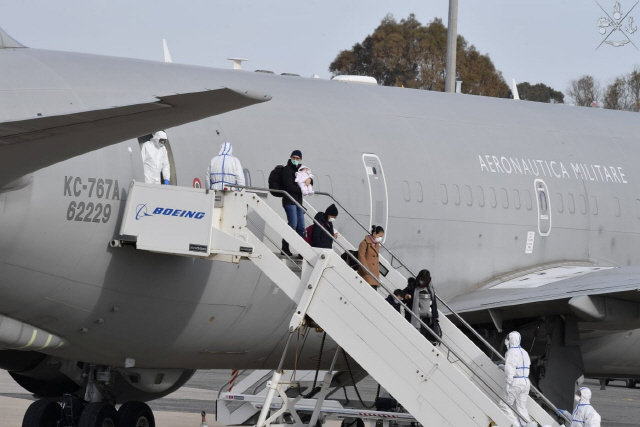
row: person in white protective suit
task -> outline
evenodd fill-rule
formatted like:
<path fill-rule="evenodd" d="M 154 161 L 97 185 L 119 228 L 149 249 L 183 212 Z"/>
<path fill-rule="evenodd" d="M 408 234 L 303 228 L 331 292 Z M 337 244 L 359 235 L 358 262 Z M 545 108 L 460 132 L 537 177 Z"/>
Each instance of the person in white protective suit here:
<path fill-rule="evenodd" d="M 530 389 L 529 373 L 530 365 L 530 357 L 526 351 L 520 347 L 521 337 L 518 332 L 514 331 L 509 333 L 505 341 L 508 349 L 505 355 L 505 360 L 504 369 L 506 376 L 506 383 L 502 398 L 507 402 L 508 406 L 502 401 L 499 402 L 499 406 L 515 426 L 534 426 L 538 424 L 531 422 L 526 405 L 528 396 Z M 518 417 L 509 406 L 514 407 L 523 418 Z"/>
<path fill-rule="evenodd" d="M 221 190 L 225 188 L 230 189 L 235 185 L 245 186 L 244 172 L 239 159 L 232 155 L 232 144 L 228 142 L 224 142 L 221 146 L 220 150 L 217 156 L 213 157 L 207 170 L 207 175 L 206 179 L 209 184 L 209 189 Z"/>
<path fill-rule="evenodd" d="M 590 403 L 591 396 L 592 396 L 590 388 L 585 387 L 580 388 L 575 396 L 575 401 L 578 403 L 572 415 L 564 410 L 558 410 L 570 419 L 572 420 L 570 427 L 601 427 L 601 417 Z"/>
<path fill-rule="evenodd" d="M 170 166 L 167 151 L 165 145 L 167 138 L 166 132 L 159 131 L 154 133 L 151 139 L 143 144 L 141 153 L 143 162 L 145 181 L 147 183 L 169 185 L 170 179 Z M 163 181 L 161 183 L 161 172 Z"/>

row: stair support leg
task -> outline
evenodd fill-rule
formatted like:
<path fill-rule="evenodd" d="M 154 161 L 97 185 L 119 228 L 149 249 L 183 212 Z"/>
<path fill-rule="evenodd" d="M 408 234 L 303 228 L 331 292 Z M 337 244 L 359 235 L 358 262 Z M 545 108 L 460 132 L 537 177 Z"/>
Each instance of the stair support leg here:
<path fill-rule="evenodd" d="M 315 407 L 308 425 L 311 427 L 315 426 L 320 414 L 325 399 L 330 390 L 330 386 L 333 378 L 333 372 L 340 350 L 340 346 L 337 346 L 329 371 L 325 375 L 322 384 L 321 389 L 318 395 Z"/>

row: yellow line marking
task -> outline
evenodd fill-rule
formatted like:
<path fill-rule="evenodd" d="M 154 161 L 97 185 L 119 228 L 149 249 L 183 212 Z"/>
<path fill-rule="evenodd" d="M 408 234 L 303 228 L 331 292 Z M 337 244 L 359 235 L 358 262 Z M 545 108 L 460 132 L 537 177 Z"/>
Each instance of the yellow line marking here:
<path fill-rule="evenodd" d="M 32 335 L 31 339 L 30 340 L 26 345 L 22 347 L 18 347 L 17 349 L 23 349 L 27 348 L 31 346 L 35 340 L 37 334 L 37 330 L 34 329 Z"/>

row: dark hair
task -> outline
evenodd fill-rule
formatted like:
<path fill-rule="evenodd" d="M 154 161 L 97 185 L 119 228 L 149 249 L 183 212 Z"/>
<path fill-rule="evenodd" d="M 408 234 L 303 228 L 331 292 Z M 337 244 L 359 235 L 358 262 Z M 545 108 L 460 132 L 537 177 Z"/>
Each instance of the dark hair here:
<path fill-rule="evenodd" d="M 416 278 L 417 283 L 418 282 L 423 281 L 424 285 L 428 285 L 431 281 L 431 276 L 429 270 L 423 269 L 418 274 Z"/>
<path fill-rule="evenodd" d="M 409 277 L 408 280 L 407 284 L 409 288 L 414 288 L 416 284 L 416 279 L 413 277 Z"/>
<path fill-rule="evenodd" d="M 381 232 L 384 233 L 384 231 L 383 227 L 380 226 L 372 225 L 371 235 L 376 234 Z"/>
<path fill-rule="evenodd" d="M 395 296 L 400 297 L 404 297 L 404 293 L 403 290 L 399 289 L 395 289 L 393 293 Z"/>

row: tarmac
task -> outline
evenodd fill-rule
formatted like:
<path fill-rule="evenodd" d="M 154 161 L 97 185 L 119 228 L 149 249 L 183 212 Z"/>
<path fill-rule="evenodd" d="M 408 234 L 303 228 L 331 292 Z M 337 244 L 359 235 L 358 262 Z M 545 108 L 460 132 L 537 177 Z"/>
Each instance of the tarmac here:
<path fill-rule="evenodd" d="M 201 420 L 200 413 L 204 410 L 207 414 L 207 422 L 210 427 L 222 426 L 215 421 L 215 399 L 220 388 L 230 379 L 231 370 L 204 370 L 197 372 L 185 386 L 168 396 L 149 403 L 154 412 L 157 427 L 199 427 Z M 593 393 L 592 404 L 601 415 L 603 427 L 627 427 L 640 425 L 640 387 L 635 389 L 626 388 L 624 381 L 612 381 L 604 390 L 600 390 L 599 382 L 595 380 L 586 380 L 584 385 L 590 387 Z M 21 426 L 24 413 L 33 400 L 30 394 L 14 382 L 7 372 L 0 370 L 0 427 L 10 427 Z M 377 384 L 368 377 L 357 385 L 364 400 L 370 401 L 374 399 Z M 347 396 L 351 399 L 357 399 L 353 389 L 349 386 Z M 340 422 L 330 421 L 325 423 L 325 427 L 338 427 Z"/>

